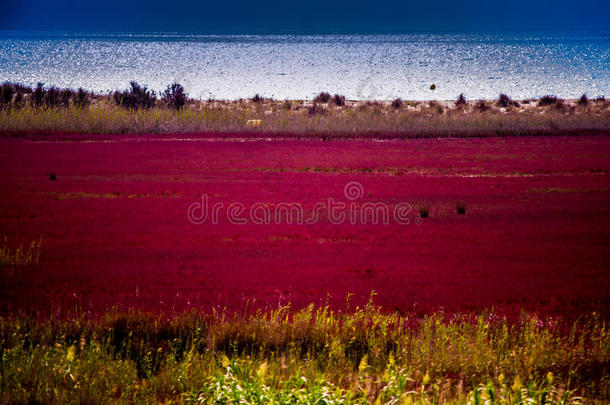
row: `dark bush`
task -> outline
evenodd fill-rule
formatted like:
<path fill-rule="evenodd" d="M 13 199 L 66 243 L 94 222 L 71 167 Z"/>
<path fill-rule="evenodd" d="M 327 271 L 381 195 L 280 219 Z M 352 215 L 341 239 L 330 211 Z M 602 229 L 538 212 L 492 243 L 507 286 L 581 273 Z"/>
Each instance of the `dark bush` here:
<path fill-rule="evenodd" d="M 345 96 L 337 94 L 335 94 L 333 98 L 333 101 L 336 106 L 344 106 L 346 102 L 346 100 Z"/>
<path fill-rule="evenodd" d="M 428 218 L 429 216 L 429 211 L 428 207 L 420 207 L 419 209 L 420 217 L 423 218 Z"/>
<path fill-rule="evenodd" d="M 499 107 L 500 107 L 506 108 L 514 106 L 518 108 L 519 104 L 511 99 L 508 95 L 504 94 L 500 94 L 500 95 L 496 103 Z"/>
<path fill-rule="evenodd" d="M 264 98 L 257 93 L 251 100 L 252 102 L 256 103 L 260 102 L 264 100 Z"/>
<path fill-rule="evenodd" d="M 51 172 L 50 174 L 49 172 L 49 180 L 52 181 L 56 181 L 57 179 L 56 173 L 55 172 Z"/>
<path fill-rule="evenodd" d="M 325 115 L 326 113 L 326 109 L 323 107 L 322 107 L 316 103 L 315 103 L 310 107 L 308 109 L 308 115 L 310 116 L 321 115 Z"/>
<path fill-rule="evenodd" d="M 589 104 L 589 100 L 586 94 L 583 94 L 579 100 L 578 103 L 580 106 L 588 106 Z"/>
<path fill-rule="evenodd" d="M 30 94 L 34 91 L 33 90 L 31 87 L 17 83 L 6 83 L 9 84 L 14 88 L 15 93 Z"/>
<path fill-rule="evenodd" d="M 77 108 L 84 108 L 88 106 L 89 106 L 90 102 L 89 95 L 84 89 L 80 88 L 79 87 L 78 91 L 74 94 L 73 102 L 73 105 Z"/>
<path fill-rule="evenodd" d="M 55 87 L 50 87 L 46 92 L 44 98 L 44 103 L 46 107 L 51 108 L 58 107 L 60 104 L 60 91 Z"/>
<path fill-rule="evenodd" d="M 331 100 L 331 95 L 327 92 L 321 92 L 314 98 L 314 102 L 321 103 L 326 103 Z"/>
<path fill-rule="evenodd" d="M 18 90 L 17 91 L 13 101 L 13 105 L 17 108 L 22 108 L 24 105 L 24 96 L 22 92 Z"/>
<path fill-rule="evenodd" d="M 599 102 L 604 102 L 606 101 L 605 96 L 600 96 L 594 99 L 596 100 L 594 101 Z"/>
<path fill-rule="evenodd" d="M 33 107 L 38 108 L 42 106 L 45 99 L 45 94 L 44 85 L 42 82 L 38 82 L 36 87 L 35 88 L 32 93 L 32 97 L 31 102 Z"/>
<path fill-rule="evenodd" d="M 479 100 L 476 105 L 476 109 L 480 112 L 484 112 L 490 109 L 490 108 L 487 103 L 483 100 Z"/>
<path fill-rule="evenodd" d="M 430 90 L 434 91 L 435 89 L 436 91 L 436 86 L 437 85 L 433 84 L 430 86 Z"/>
<path fill-rule="evenodd" d="M 15 91 L 11 83 L 3 83 L 0 87 L 0 108 L 9 108 L 11 105 Z"/>
<path fill-rule="evenodd" d="M 146 86 L 140 86 L 137 82 L 134 81 L 130 82 L 131 89 L 122 92 L 116 91 L 113 96 L 115 103 L 123 107 L 135 110 L 136 109 L 146 109 L 151 108 L 155 105 L 156 97 L 156 93 L 153 91 L 149 91 Z"/>
<path fill-rule="evenodd" d="M 465 105 L 466 103 L 466 99 L 464 95 L 463 96 L 463 92 L 462 94 L 460 94 L 455 103 L 457 105 L 455 106 Z"/>
<path fill-rule="evenodd" d="M 392 101 L 391 106 L 392 108 L 396 109 L 400 109 L 402 107 L 403 103 L 403 102 L 400 98 L 396 98 L 396 99 Z"/>
<path fill-rule="evenodd" d="M 59 96 L 59 103 L 62 107 L 67 108 L 70 106 L 70 101 L 73 96 L 74 92 L 72 90 L 68 89 L 64 89 L 60 91 Z"/>
<path fill-rule="evenodd" d="M 183 86 L 177 83 L 173 83 L 172 85 L 168 86 L 162 96 L 162 100 L 163 104 L 170 108 L 177 110 L 181 110 L 184 106 L 187 99 L 187 95 L 184 90 Z"/>
<path fill-rule="evenodd" d="M 558 98 L 556 96 L 550 95 L 544 95 L 538 102 L 538 106 L 547 106 L 552 105 L 558 102 Z"/>

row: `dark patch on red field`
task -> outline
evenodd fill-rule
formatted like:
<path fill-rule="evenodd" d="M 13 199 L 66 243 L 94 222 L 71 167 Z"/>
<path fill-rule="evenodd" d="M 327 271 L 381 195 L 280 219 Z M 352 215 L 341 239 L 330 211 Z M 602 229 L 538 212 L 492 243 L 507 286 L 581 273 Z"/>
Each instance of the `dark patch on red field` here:
<path fill-rule="evenodd" d="M 291 303 L 296 306 L 327 301 L 343 309 L 347 293 L 354 293 L 354 303 L 364 303 L 372 289 L 378 293 L 375 301 L 389 310 L 412 311 L 477 309 L 491 306 L 513 312 L 522 308 L 567 315 L 596 310 L 608 315 L 610 283 L 610 136 L 371 141 L 261 141 L 157 140 L 153 135 L 129 138 L 105 137 L 103 142 L 70 142 L 69 136 L 58 143 L 6 138 L 0 140 L 0 234 L 22 245 L 44 236 L 40 264 L 1 276 L 0 309 L 4 312 L 66 310 L 78 305 L 82 310 L 98 313 L 112 306 L 135 306 L 156 311 L 180 311 L 188 307 L 241 309 L 249 299 L 255 307 Z M 367 225 L 334 225 L 323 219 L 314 225 L 233 225 L 222 219 L 220 224 L 192 225 L 187 218 L 187 207 L 206 193 L 212 203 L 241 201 L 247 208 L 255 203 L 299 202 L 308 208 L 331 197 L 346 202 L 343 188 L 348 181 L 360 181 L 365 191 L 359 202 L 411 203 L 411 224 Z M 428 207 L 430 216 L 419 226 L 415 223 L 420 205 Z M 468 208 L 462 216 L 455 211 L 458 201 Z"/>

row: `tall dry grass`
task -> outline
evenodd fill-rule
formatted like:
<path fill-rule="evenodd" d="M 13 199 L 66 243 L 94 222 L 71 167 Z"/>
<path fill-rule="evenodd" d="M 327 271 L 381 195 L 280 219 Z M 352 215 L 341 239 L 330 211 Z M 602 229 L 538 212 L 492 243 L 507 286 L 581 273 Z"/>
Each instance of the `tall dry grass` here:
<path fill-rule="evenodd" d="M 100 133 L 234 133 L 238 134 L 253 133 L 304 136 L 332 136 L 349 137 L 370 135 L 400 137 L 526 135 L 546 133 L 572 133 L 584 131 L 610 131 L 610 103 L 603 101 L 585 107 L 577 104 L 560 109 L 535 106 L 523 107 L 495 108 L 493 103 L 488 103 L 486 108 L 477 107 L 474 103 L 456 108 L 438 103 L 419 103 L 407 102 L 397 108 L 393 103 L 370 102 L 347 102 L 343 107 L 332 103 L 310 105 L 306 102 L 292 101 L 288 103 L 271 100 L 227 102 L 212 101 L 206 102 L 190 101 L 188 106 L 178 111 L 160 107 L 138 110 L 121 108 L 102 98 L 87 108 L 37 108 L 30 106 L 18 109 L 3 109 L 0 113 L 0 132 L 18 134 L 37 132 L 81 133 L 93 134 Z M 250 120 L 261 120 L 261 124 L 254 129 L 246 124 Z"/>

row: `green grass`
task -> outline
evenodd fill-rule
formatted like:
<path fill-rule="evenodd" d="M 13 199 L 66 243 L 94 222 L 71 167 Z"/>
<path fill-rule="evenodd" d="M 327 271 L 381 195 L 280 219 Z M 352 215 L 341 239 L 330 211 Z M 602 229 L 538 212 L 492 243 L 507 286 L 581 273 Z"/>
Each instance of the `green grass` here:
<path fill-rule="evenodd" d="M 474 315 L 448 315 L 441 312 L 420 318 L 385 312 L 371 302 L 364 307 L 345 312 L 312 306 L 295 312 L 290 307 L 239 315 L 187 313 L 173 317 L 153 315 L 135 311 L 130 313 L 109 313 L 101 319 L 90 319 L 80 316 L 58 319 L 37 320 L 23 316 L 0 317 L 1 361 L 0 403 L 67 403 L 150 402 L 251 403 L 419 403 L 423 404 L 448 403 L 490 404 L 495 403 L 572 403 L 610 400 L 610 336 L 605 322 L 596 313 L 570 323 L 523 314 L 520 320 L 511 322 L 491 312 Z"/>
<path fill-rule="evenodd" d="M 527 135 L 545 133 L 591 131 L 606 131 L 610 129 L 610 110 L 606 102 L 598 102 L 586 108 L 575 105 L 566 112 L 544 107 L 511 108 L 501 112 L 496 108 L 481 113 L 472 103 L 458 108 L 438 103 L 418 104 L 416 108 L 407 103 L 402 108 L 393 108 L 389 102 L 347 102 L 345 106 L 338 107 L 332 103 L 320 105 L 316 108 L 324 113 L 310 115 L 308 104 L 301 101 L 291 101 L 289 109 L 283 101 L 263 100 L 258 102 L 244 101 L 191 101 L 185 109 L 177 111 L 160 107 L 135 111 L 119 107 L 103 98 L 86 108 L 35 108 L 28 106 L 21 108 L 4 109 L 0 111 L 0 132 L 15 134 L 39 132 L 88 133 L 186 133 L 190 132 L 259 133 L 287 135 L 352 137 L 365 135 L 414 137 L 425 136 L 472 136 Z M 261 124 L 253 128 L 247 124 L 248 120 L 261 119 Z"/>

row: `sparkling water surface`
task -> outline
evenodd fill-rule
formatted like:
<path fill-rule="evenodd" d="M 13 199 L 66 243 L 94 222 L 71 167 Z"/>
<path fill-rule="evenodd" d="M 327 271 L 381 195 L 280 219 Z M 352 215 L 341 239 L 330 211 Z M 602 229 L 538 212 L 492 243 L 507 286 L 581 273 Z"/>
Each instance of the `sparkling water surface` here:
<path fill-rule="evenodd" d="M 132 79 L 158 92 L 174 81 L 183 84 L 190 96 L 196 98 L 234 99 L 251 97 L 257 94 L 278 99 L 309 99 L 321 91 L 344 94 L 348 99 L 427 99 L 450 100 L 462 93 L 469 99 L 492 99 L 502 92 L 520 100 L 550 94 L 565 98 L 576 98 L 586 92 L 590 97 L 610 94 L 610 32 L 491 34 L 330 35 L 241 35 L 119 34 L 0 32 L 0 81 L 15 81 L 34 86 L 38 81 L 61 87 L 84 88 L 98 92 L 106 92 L 126 88 Z M 430 91 L 431 84 L 436 84 L 436 90 Z"/>

